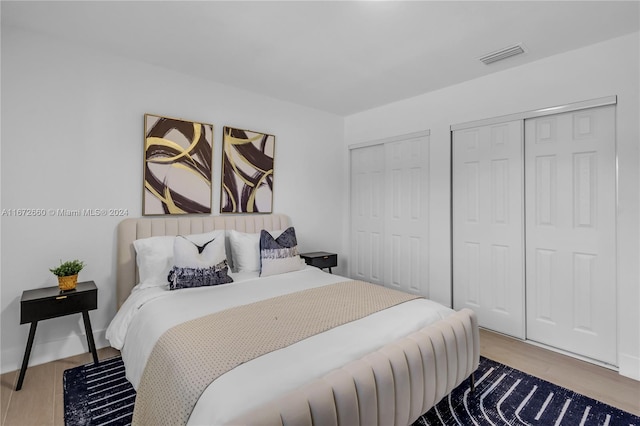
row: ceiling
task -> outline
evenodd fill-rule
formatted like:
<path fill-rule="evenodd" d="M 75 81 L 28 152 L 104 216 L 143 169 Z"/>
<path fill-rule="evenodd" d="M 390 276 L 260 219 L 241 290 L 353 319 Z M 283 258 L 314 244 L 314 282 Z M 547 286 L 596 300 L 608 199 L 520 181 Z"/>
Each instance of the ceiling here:
<path fill-rule="evenodd" d="M 344 116 L 431 91 L 584 46 L 639 31 L 640 1 L 499 1 L 495 2 L 475 1 L 282 1 L 130 1 L 1 1 L 1 7 L 2 25 L 12 25 L 198 77 Z M 523 54 L 487 66 L 478 57 L 516 43 L 523 43 L 527 51 Z"/>

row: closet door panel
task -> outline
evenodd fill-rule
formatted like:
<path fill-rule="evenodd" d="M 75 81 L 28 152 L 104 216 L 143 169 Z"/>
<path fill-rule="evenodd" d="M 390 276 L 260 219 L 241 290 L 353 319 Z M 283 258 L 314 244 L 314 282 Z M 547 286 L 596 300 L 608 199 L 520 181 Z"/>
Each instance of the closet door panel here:
<path fill-rule="evenodd" d="M 428 256 L 428 160 L 429 140 L 427 136 L 419 137 L 391 142 L 385 144 L 385 158 L 386 192 L 389 202 L 386 203 L 385 244 L 389 251 L 389 255 L 385 257 L 385 283 L 389 286 L 403 291 L 428 296 Z"/>
<path fill-rule="evenodd" d="M 355 279 L 366 281 L 382 285 L 384 281 L 383 263 L 384 257 L 384 218 L 385 199 L 384 188 L 385 183 L 384 156 L 384 145 L 379 145 L 351 150 L 351 250 L 351 276 Z"/>
<path fill-rule="evenodd" d="M 454 308 L 459 309 L 468 307 L 476 311 L 481 326 L 520 338 L 525 338 L 524 327 L 523 207 L 522 203 L 523 183 L 523 122 L 519 120 L 511 122 L 455 131 L 453 135 L 453 290 Z"/>
<path fill-rule="evenodd" d="M 615 106 L 607 106 L 527 120 L 525 162 L 526 176 L 527 338 L 611 364 L 616 365 L 616 345 L 615 192 Z"/>

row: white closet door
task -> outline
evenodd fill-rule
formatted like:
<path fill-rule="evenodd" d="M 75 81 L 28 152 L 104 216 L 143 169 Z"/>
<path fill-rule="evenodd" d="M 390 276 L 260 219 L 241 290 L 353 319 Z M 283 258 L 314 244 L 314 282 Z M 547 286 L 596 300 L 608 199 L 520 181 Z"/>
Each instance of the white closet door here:
<path fill-rule="evenodd" d="M 407 292 L 428 296 L 428 205 L 428 135 L 409 139 L 385 143 L 385 178 L 386 182 L 385 213 L 385 243 L 386 253 L 384 259 L 385 285 Z"/>
<path fill-rule="evenodd" d="M 473 309 L 478 315 L 479 324 L 490 329 L 521 338 L 525 337 L 523 245 L 523 127 L 522 120 L 455 131 L 453 137 L 453 298 L 456 310 L 466 307 Z"/>
<path fill-rule="evenodd" d="M 428 172 L 429 134 L 421 133 L 391 138 L 374 145 L 351 149 L 351 247 L 350 276 L 355 279 L 372 282 L 412 293 L 428 296 L 429 289 L 428 216 Z"/>
<path fill-rule="evenodd" d="M 384 145 L 380 144 L 351 150 L 351 162 L 350 166 L 351 182 L 351 278 L 379 284 L 383 284 L 384 238 L 384 193 L 385 189 L 384 180 Z"/>
<path fill-rule="evenodd" d="M 616 365 L 616 343 L 615 192 L 615 106 L 607 106 L 526 120 L 526 192 L 527 338 L 611 364 Z"/>

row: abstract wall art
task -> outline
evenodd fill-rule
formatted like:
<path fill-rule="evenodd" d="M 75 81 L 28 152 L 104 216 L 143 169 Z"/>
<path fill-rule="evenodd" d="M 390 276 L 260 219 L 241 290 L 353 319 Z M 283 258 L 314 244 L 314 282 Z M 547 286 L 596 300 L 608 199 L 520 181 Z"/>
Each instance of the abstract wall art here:
<path fill-rule="evenodd" d="M 257 132 L 228 127 L 224 127 L 223 136 L 222 175 L 221 201 L 220 208 L 220 213 L 271 213 L 273 200 L 273 180 L 275 144 L 275 136 Z"/>
<path fill-rule="evenodd" d="M 197 213 L 210 214 L 212 209 L 212 169 L 213 125 L 153 115 L 144 114 L 144 176 L 143 199 L 143 215 L 165 215 Z"/>

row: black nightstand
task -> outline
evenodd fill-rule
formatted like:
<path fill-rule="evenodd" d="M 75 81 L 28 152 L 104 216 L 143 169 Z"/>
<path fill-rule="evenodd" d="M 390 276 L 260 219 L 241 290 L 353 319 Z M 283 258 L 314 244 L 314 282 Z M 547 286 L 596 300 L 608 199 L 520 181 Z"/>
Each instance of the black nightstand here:
<path fill-rule="evenodd" d="M 97 309 L 97 287 L 93 281 L 78 282 L 76 289 L 65 291 L 61 291 L 58 286 L 24 291 L 22 295 L 20 309 L 20 324 L 31 323 L 28 340 L 18 381 L 16 391 L 21 389 L 28 364 L 38 321 L 64 316 L 76 313 L 82 313 L 89 350 L 93 356 L 94 364 L 99 364 L 88 311 Z"/>
<path fill-rule="evenodd" d="M 309 252 L 307 253 L 301 253 L 300 256 L 304 259 L 306 264 L 317 267 L 321 269 L 328 268 L 330 273 L 332 273 L 331 267 L 337 267 L 337 254 L 333 253 L 323 252 Z"/>

